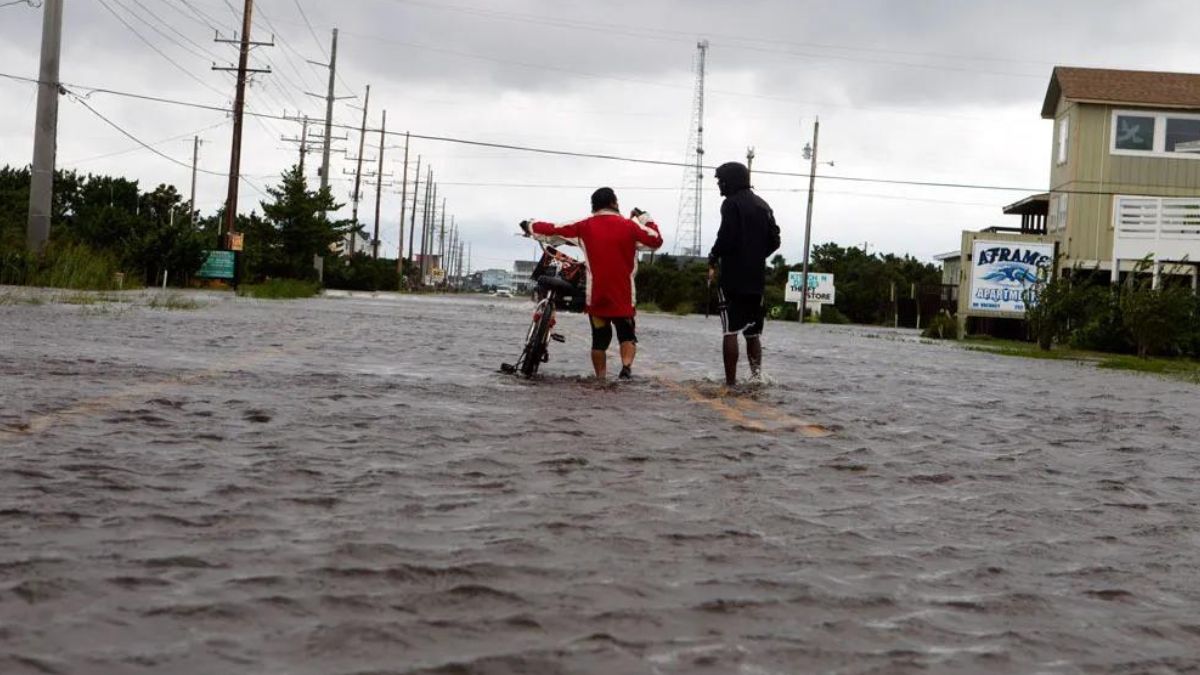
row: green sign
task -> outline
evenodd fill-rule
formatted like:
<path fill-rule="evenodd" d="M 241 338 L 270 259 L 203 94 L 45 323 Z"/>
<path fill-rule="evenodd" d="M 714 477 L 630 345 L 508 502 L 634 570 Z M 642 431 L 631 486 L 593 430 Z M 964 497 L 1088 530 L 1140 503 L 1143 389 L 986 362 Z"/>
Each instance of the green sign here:
<path fill-rule="evenodd" d="M 207 259 L 201 267 L 196 276 L 201 278 L 218 279 L 233 279 L 235 275 L 235 267 L 236 255 L 234 251 L 209 251 Z"/>

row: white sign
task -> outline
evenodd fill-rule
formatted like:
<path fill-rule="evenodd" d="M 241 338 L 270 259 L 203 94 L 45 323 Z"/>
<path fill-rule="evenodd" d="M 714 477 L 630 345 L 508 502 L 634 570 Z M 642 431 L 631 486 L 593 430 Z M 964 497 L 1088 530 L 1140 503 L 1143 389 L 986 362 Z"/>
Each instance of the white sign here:
<path fill-rule="evenodd" d="M 835 293 L 834 274 L 808 272 L 808 283 L 807 302 L 811 305 L 835 304 Z M 785 301 L 797 303 L 801 302 L 801 291 L 804 285 L 804 274 L 800 272 L 790 272 L 785 292 Z"/>
<path fill-rule="evenodd" d="M 1036 285 L 1044 272 L 1053 265 L 1055 253 L 1055 244 L 1012 241 L 997 241 L 975 240 L 972 251 L 970 278 L 970 311 L 1023 314 L 1027 311 L 1024 296 L 1026 290 Z"/>

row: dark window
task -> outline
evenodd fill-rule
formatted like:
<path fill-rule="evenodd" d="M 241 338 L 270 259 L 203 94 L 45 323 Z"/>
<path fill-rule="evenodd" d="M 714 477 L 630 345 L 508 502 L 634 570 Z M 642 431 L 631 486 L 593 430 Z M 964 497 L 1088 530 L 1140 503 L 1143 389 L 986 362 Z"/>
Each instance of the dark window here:
<path fill-rule="evenodd" d="M 1117 115 L 1116 128 L 1115 148 L 1119 150 L 1153 151 L 1154 147 L 1155 117 L 1151 117 L 1127 115 Z"/>
<path fill-rule="evenodd" d="M 1190 152 L 1200 154 L 1200 119 L 1190 119 L 1168 118 L 1166 125 L 1166 152 Z M 1176 147 L 1180 144 L 1185 144 L 1183 148 Z"/>

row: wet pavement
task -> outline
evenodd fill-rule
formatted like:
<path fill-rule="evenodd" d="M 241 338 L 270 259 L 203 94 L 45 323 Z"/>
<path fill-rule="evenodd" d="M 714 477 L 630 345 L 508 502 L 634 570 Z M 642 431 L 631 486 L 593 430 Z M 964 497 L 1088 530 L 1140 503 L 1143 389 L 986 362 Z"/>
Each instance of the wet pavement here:
<path fill-rule="evenodd" d="M 721 392 L 717 319 L 647 315 L 638 320 L 642 347 L 633 382 L 599 388 L 581 377 L 588 369 L 585 319 L 562 316 L 567 345 L 557 345 L 538 382 L 497 374 L 500 362 L 514 359 L 528 319 L 528 301 L 384 296 L 271 302 L 199 294 L 201 308 L 175 312 L 135 302 L 91 305 L 15 303 L 0 307 L 0 673 L 723 673 L 1200 673 L 1200 386 L 1071 363 L 1014 359 L 921 342 L 912 332 L 770 323 L 765 347 L 771 386 Z"/>

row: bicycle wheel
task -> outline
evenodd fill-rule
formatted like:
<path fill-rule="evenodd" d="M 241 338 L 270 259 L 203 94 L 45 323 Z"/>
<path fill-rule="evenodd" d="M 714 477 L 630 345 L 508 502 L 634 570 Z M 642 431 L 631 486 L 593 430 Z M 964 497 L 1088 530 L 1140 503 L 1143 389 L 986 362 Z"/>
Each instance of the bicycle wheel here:
<path fill-rule="evenodd" d="M 520 369 L 522 374 L 527 378 L 531 378 L 536 374 L 546 352 L 550 328 L 553 321 L 554 306 L 553 301 L 553 296 L 548 296 L 543 302 L 539 319 L 532 329 L 528 339 L 522 359 Z"/>

